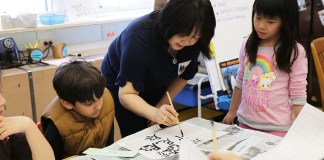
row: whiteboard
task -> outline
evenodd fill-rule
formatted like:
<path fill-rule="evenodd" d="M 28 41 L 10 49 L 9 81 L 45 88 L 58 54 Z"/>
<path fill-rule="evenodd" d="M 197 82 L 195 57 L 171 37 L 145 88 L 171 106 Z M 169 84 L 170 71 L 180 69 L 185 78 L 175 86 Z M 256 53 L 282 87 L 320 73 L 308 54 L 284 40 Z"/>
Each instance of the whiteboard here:
<path fill-rule="evenodd" d="M 222 77 L 219 66 L 219 62 L 230 60 L 239 57 L 239 54 L 243 38 L 248 36 L 251 32 L 252 28 L 252 9 L 254 0 L 210 0 L 213 7 L 216 19 L 216 25 L 215 34 L 213 40 L 212 40 L 216 54 L 215 58 L 209 60 L 205 60 L 206 66 L 208 73 L 212 91 L 216 95 L 217 91 L 222 90 L 226 90 L 224 82 L 222 79 Z"/>
<path fill-rule="evenodd" d="M 225 61 L 239 57 L 239 53 L 242 41 L 242 38 L 247 37 L 251 33 L 252 27 L 252 8 L 254 0 L 211 0 L 213 7 L 216 19 L 216 25 L 215 34 L 213 39 L 216 52 L 216 59 L 220 62 Z"/>

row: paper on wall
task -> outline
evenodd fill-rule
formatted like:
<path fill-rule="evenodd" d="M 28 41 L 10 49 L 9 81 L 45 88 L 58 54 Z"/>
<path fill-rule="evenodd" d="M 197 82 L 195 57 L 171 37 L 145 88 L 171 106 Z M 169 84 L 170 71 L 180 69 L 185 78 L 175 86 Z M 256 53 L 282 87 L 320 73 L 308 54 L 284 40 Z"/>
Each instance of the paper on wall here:
<path fill-rule="evenodd" d="M 69 21 L 80 20 L 89 19 L 94 17 L 96 12 L 96 8 L 95 3 L 97 1 L 85 0 L 64 0 L 65 10 L 66 10 Z"/>

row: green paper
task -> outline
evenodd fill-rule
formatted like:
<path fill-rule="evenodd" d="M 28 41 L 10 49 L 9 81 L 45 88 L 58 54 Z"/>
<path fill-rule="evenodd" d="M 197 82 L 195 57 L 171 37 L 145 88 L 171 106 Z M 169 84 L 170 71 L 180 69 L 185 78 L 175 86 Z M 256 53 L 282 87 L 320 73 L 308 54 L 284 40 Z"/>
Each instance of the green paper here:
<path fill-rule="evenodd" d="M 136 156 L 137 152 L 133 151 L 127 151 L 111 150 L 106 149 L 92 148 L 88 148 L 87 150 L 83 152 L 84 154 L 97 155 L 107 156 L 114 157 L 125 157 L 129 158 L 134 157 Z"/>

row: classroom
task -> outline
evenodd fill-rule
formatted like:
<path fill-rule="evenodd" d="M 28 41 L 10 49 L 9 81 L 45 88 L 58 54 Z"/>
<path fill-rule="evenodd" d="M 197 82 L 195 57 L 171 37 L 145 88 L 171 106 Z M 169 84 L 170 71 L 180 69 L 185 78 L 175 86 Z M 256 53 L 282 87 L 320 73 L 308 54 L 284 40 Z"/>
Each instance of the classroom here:
<path fill-rule="evenodd" d="M 276 159 L 280 160 L 299 159 L 315 160 L 324 159 L 324 129 L 319 126 L 324 126 L 324 0 L 130 0 L 98 0 L 94 1 L 80 0 L 36 0 L 32 1 L 12 0 L 0 5 L 0 159 L 55 159 L 74 160 L 135 159 L 192 160 L 196 159 L 221 160 L 259 160 Z"/>

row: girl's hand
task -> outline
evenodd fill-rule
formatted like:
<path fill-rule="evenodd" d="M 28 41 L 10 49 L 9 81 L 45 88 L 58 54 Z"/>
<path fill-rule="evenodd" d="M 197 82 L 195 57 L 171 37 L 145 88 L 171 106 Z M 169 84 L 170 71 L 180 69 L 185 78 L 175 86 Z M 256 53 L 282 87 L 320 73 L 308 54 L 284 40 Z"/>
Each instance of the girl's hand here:
<path fill-rule="evenodd" d="M 2 140 L 7 137 L 13 134 L 15 134 L 21 132 L 26 132 L 26 131 L 31 124 L 34 125 L 35 125 L 34 123 L 30 118 L 22 116 L 10 117 L 4 117 L 0 116 L 0 139 Z"/>
<path fill-rule="evenodd" d="M 228 112 L 224 118 L 222 122 L 222 123 L 231 125 L 232 124 L 234 123 L 234 119 L 236 118 L 236 114 L 231 114 L 233 113 Z"/>
<path fill-rule="evenodd" d="M 179 115 L 175 109 L 172 106 L 165 104 L 158 108 L 157 110 L 154 114 L 154 121 L 159 124 L 162 124 L 167 126 L 171 126 L 177 124 L 178 122 L 177 116 Z"/>

